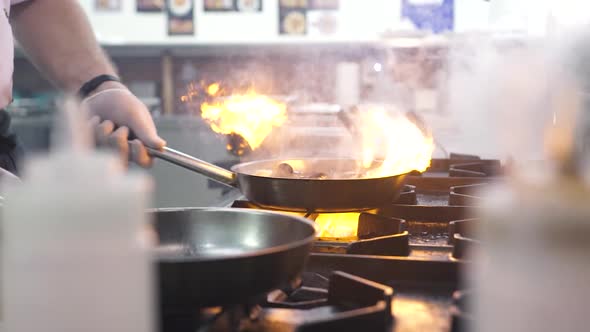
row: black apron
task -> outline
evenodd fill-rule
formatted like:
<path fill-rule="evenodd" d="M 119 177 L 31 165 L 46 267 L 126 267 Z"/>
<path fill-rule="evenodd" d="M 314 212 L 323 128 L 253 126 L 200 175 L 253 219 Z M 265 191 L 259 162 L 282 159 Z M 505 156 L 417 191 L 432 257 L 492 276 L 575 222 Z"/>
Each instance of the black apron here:
<path fill-rule="evenodd" d="M 7 111 L 0 109 L 0 167 L 16 175 L 19 175 L 19 164 L 22 159 L 24 151 L 15 134 L 10 131 L 11 118 Z"/>

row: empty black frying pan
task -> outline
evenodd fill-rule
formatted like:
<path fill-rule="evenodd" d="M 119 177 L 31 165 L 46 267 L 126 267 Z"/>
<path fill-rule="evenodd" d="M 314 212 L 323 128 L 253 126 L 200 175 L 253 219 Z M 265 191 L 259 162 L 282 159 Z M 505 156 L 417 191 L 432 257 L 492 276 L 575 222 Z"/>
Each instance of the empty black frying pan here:
<path fill-rule="evenodd" d="M 192 208 L 188 209 L 162 209 L 153 211 L 154 227 L 158 237 L 157 257 L 161 308 L 165 314 L 188 313 L 194 314 L 199 308 L 240 304 L 249 299 L 251 300 L 277 287 L 283 286 L 297 277 L 302 270 L 315 237 L 315 230 L 311 222 L 303 218 L 267 211 L 240 209 Z"/>

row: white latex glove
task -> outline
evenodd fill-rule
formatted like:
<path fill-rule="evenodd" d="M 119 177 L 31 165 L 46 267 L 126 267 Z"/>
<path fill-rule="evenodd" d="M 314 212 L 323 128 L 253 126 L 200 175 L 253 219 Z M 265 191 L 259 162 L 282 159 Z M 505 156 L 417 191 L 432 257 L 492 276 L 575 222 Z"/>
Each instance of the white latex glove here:
<path fill-rule="evenodd" d="M 124 162 L 127 162 L 128 158 L 143 167 L 150 167 L 153 161 L 147 152 L 145 146 L 157 149 L 164 147 L 167 143 L 158 136 L 153 120 L 147 108 L 140 100 L 121 84 L 113 82 L 107 82 L 112 84 L 90 96 L 83 101 L 83 105 L 89 110 L 91 118 L 91 124 L 94 129 L 97 146 L 109 146 L 118 150 Z M 128 138 L 131 131 L 137 138 L 129 143 Z"/>

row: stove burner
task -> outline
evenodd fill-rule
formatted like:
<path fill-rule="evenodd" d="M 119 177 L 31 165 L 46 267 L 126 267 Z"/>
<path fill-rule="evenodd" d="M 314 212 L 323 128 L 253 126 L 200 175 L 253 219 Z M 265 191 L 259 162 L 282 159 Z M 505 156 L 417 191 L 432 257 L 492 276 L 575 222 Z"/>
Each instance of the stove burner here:
<path fill-rule="evenodd" d="M 362 330 L 383 331 L 392 326 L 393 317 L 391 305 L 394 293 L 392 288 L 344 272 L 336 271 L 331 273 L 329 279 L 316 273 L 304 273 L 301 286 L 292 289 L 280 290 L 269 293 L 266 301 L 262 301 L 260 305 L 254 306 L 245 305 L 222 309 L 216 308 L 201 310 L 198 315 L 193 315 L 191 320 L 199 320 L 198 324 L 188 320 L 178 322 L 174 329 L 160 330 L 164 332 L 173 331 L 247 331 L 251 332 L 264 331 L 301 331 L 305 332 L 324 331 L 358 331 Z"/>
<path fill-rule="evenodd" d="M 342 253 L 364 255 L 403 256 L 408 256 L 410 252 L 409 241 L 409 234 L 407 231 L 406 220 L 369 213 L 361 213 L 359 217 L 357 235 L 360 240 L 344 242 L 334 241 L 327 241 L 321 240 L 316 242 L 312 251 L 317 252 Z M 314 216 L 311 216 L 312 221 Z"/>
<path fill-rule="evenodd" d="M 481 184 L 475 184 L 458 186 L 454 186 L 450 188 L 449 200 L 448 204 L 452 206 L 469 206 L 480 205 L 482 200 L 481 197 L 477 196 L 478 192 L 487 186 L 486 182 Z"/>
<path fill-rule="evenodd" d="M 254 331 L 276 330 L 281 331 L 329 331 L 344 330 L 348 331 L 373 330 L 385 330 L 392 322 L 391 305 L 394 293 L 392 288 L 343 272 L 336 271 L 332 273 L 329 279 L 328 289 L 305 286 L 307 281 L 305 275 L 303 279 L 303 286 L 290 294 L 284 294 L 276 293 L 270 296 L 255 320 L 247 322 L 247 331 Z M 324 279 L 325 284 L 326 277 L 316 275 L 311 279 Z M 293 310 L 285 308 L 297 308 L 303 310 Z"/>
<path fill-rule="evenodd" d="M 468 219 L 464 220 L 453 221 L 449 223 L 449 244 L 453 245 L 452 257 L 456 259 L 464 259 L 470 251 L 476 246 L 480 246 L 480 242 L 474 238 L 475 229 L 478 223 L 480 222 L 479 219 Z"/>
<path fill-rule="evenodd" d="M 313 308 L 327 304 L 328 289 L 329 283 L 329 279 L 318 273 L 304 272 L 300 283 L 297 287 L 278 290 L 269 293 L 264 307 L 301 309 L 308 309 Z"/>
<path fill-rule="evenodd" d="M 407 256 L 410 254 L 409 237 L 406 221 L 402 219 L 366 212 L 359 213 L 357 234 L 358 240 L 349 241 L 323 240 L 315 241 L 312 252 L 369 255 L 398 256 Z M 231 207 L 240 208 L 248 208 L 259 209 L 260 207 L 248 201 L 236 200 Z M 317 218 L 318 214 L 304 213 L 300 213 L 300 215 L 313 221 Z M 407 195 L 416 195 L 413 186 L 406 186 L 407 190 Z"/>

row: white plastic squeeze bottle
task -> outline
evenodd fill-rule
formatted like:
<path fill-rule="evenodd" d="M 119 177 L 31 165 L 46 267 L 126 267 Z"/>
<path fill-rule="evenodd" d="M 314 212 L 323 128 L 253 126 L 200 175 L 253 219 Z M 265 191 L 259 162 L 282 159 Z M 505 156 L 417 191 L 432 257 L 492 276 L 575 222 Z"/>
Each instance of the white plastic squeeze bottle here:
<path fill-rule="evenodd" d="M 59 332 L 152 332 L 154 326 L 152 271 L 147 228 L 148 224 L 146 210 L 151 190 L 151 181 L 141 174 L 126 174 L 121 164 L 114 155 L 93 151 L 89 148 L 90 137 L 86 119 L 74 102 L 68 101 L 60 115 L 51 154 L 31 160 L 25 166 L 22 182 L 6 188 L 6 199 L 2 216 L 2 259 L 3 331 L 19 332 L 32 331 Z"/>

